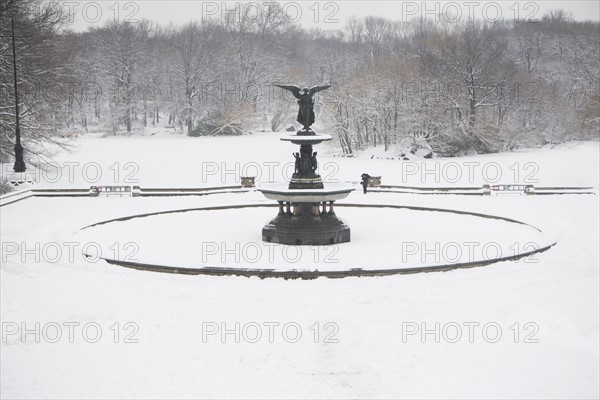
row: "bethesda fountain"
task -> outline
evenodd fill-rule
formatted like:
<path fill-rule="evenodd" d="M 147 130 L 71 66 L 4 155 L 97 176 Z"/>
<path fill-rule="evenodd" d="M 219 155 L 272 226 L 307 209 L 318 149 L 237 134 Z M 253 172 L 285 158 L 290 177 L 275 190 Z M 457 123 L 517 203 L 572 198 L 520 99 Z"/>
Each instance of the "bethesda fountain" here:
<path fill-rule="evenodd" d="M 331 85 L 314 86 L 310 89 L 287 85 L 275 85 L 291 92 L 298 100 L 299 108 L 297 120 L 304 127 L 293 135 L 284 136 L 280 139 L 300 146 L 299 152 L 292 153 L 295 159 L 295 170 L 289 183 L 274 183 L 262 184 L 258 189 L 266 198 L 279 202 L 279 213 L 262 230 L 262 241 L 291 245 L 327 245 L 350 242 L 350 228 L 335 215 L 334 202 L 346 198 L 354 188 L 350 185 L 338 183 L 324 183 L 318 173 L 317 151 L 313 152 L 313 146 L 332 139 L 331 135 L 315 133 L 310 127 L 315 121 L 313 94 L 326 89 Z"/>

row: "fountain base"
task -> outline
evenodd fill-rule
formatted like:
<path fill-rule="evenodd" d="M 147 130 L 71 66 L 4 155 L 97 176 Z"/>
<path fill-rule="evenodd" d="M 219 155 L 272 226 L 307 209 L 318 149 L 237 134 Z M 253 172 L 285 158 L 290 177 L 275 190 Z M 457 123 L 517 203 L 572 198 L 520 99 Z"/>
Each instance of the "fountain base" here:
<path fill-rule="evenodd" d="M 326 202 L 320 203 L 286 203 L 280 202 L 280 213 L 262 229 L 262 241 L 290 245 L 329 245 L 350 242 L 350 229 L 342 220 L 338 219 L 333 209 L 333 202 L 329 202 L 329 211 Z"/>

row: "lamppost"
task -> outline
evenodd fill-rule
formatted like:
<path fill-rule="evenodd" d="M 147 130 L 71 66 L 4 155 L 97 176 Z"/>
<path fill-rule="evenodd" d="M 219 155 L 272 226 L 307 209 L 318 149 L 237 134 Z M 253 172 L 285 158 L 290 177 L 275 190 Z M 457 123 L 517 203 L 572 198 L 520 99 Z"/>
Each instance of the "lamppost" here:
<path fill-rule="evenodd" d="M 13 59 L 14 92 L 16 120 L 15 143 L 15 162 L 13 167 L 14 171 L 18 173 L 25 172 L 26 168 L 25 163 L 23 159 L 23 148 L 21 144 L 19 120 L 19 105 L 17 83 L 16 49 L 15 42 L 14 19 L 11 19 L 12 35 Z"/>

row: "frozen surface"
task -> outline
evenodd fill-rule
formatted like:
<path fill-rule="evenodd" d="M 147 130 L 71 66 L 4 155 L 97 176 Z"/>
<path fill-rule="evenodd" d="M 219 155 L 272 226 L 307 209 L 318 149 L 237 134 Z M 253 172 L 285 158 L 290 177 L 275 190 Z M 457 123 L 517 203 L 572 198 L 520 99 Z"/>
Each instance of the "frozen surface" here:
<path fill-rule="evenodd" d="M 352 242 L 333 246 L 290 246 L 261 242 L 261 227 L 278 212 L 276 208 L 252 208 L 211 211 L 194 211 L 156 215 L 100 225 L 78 232 L 72 240 L 83 243 L 94 242 L 100 245 L 103 255 L 121 260 L 178 267 L 199 268 L 206 266 L 217 267 L 267 269 L 282 271 L 295 270 L 313 270 L 334 271 L 354 269 L 374 269 L 407 268 L 472 262 L 511 256 L 547 246 L 552 239 L 530 226 L 468 215 L 402 209 L 338 208 L 337 212 L 352 229 Z M 114 243 L 136 243 L 129 252 L 116 253 L 110 250 Z"/>
<path fill-rule="evenodd" d="M 84 187 L 122 183 L 161 187 L 197 187 L 240 183 L 240 176 L 255 176 L 258 182 L 289 181 L 294 171 L 294 158 L 292 153 L 298 151 L 298 146 L 279 140 L 280 133 L 259 133 L 247 136 L 190 138 L 180 135 L 165 134 L 148 137 L 125 137 L 83 138 L 73 143 L 73 153 L 62 153 L 56 159 L 56 164 L 37 174 L 38 187 Z M 480 186 L 486 183 L 498 184 L 527 183 L 539 186 L 598 186 L 598 143 L 564 144 L 554 148 L 456 158 L 432 159 L 413 158 L 409 161 L 402 161 L 393 153 L 384 153 L 382 148 L 371 149 L 361 153 L 355 158 L 338 157 L 339 152 L 331 147 L 331 143 L 322 143 L 314 148 L 318 151 L 319 173 L 326 182 L 350 181 L 358 183 L 365 172 L 372 176 L 382 176 L 382 183 L 388 185 L 436 186 Z M 12 164 L 2 167 L 2 174 L 12 170 Z"/>
<path fill-rule="evenodd" d="M 0 268 L 2 336 L 0 364 L 2 398 L 299 398 L 399 398 L 525 398 L 599 398 L 599 215 L 597 195 L 471 197 L 378 194 L 354 192 L 345 200 L 349 203 L 396 204 L 458 209 L 499 215 L 532 223 L 554 233 L 559 244 L 527 261 L 505 262 L 470 270 L 372 278 L 319 279 L 311 281 L 230 277 L 184 276 L 136 271 L 82 259 L 81 250 L 92 237 L 82 238 L 80 228 L 104 220 L 135 214 L 214 205 L 269 202 L 259 193 L 163 198 L 32 198 L 1 208 L 2 263 Z M 132 162 L 138 167 L 135 177 L 141 187 L 197 187 L 236 182 L 236 174 L 201 176 L 209 165 L 235 162 L 287 161 L 291 146 L 268 134 L 245 137 L 193 139 L 170 137 L 85 139 L 64 160 L 83 163 L 93 161 L 101 165 L 104 182 L 112 183 L 110 165 Z M 400 250 L 391 242 L 430 235 L 441 240 L 470 240 L 476 233 L 478 240 L 531 241 L 530 232 L 506 229 L 503 222 L 486 222 L 485 227 L 468 217 L 457 221 L 391 211 L 389 220 L 375 212 L 356 213 L 341 207 L 338 214 L 351 224 L 356 245 L 378 239 L 388 243 L 372 255 L 386 261 Z M 185 243 L 194 243 L 201 249 L 209 228 L 216 230 L 215 239 L 253 241 L 273 209 L 256 209 L 256 213 L 221 227 L 209 216 L 180 214 L 177 219 L 144 226 L 152 220 L 133 220 L 114 232 L 117 251 L 127 253 L 126 244 L 140 237 L 139 256 L 164 257 L 163 246 L 191 253 Z M 583 144 L 551 149 L 432 162 L 498 162 L 509 184 L 510 166 L 532 162 L 539 167 L 535 175 L 541 185 L 598 185 L 598 146 Z M 402 177 L 401 161 L 371 159 L 368 153 L 356 159 L 338 159 L 319 148 L 321 175 L 326 175 L 325 164 L 332 161 L 340 181 L 358 181 L 361 173 L 382 174 L 384 183 L 449 186 L 448 181 Z M 35 322 L 46 328 L 37 344 L 35 335 L 8 334 L 6 330 L 16 326 L 35 330 Z M 92 183 L 78 177 L 71 182 L 38 182 L 37 187 L 86 187 Z M 284 324 L 294 323 L 303 330 L 295 343 L 286 340 L 297 336 L 292 328 L 285 337 L 282 332 Z M 94 328 L 83 338 L 82 327 L 93 322 L 103 331 L 96 344 Z M 55 337 L 52 322 L 62 327 L 62 337 L 54 344 L 48 340 Z M 439 344 L 433 332 L 421 337 L 422 327 L 434 331 L 439 322 Z M 72 343 L 69 339 L 68 323 L 77 323 Z M 220 335 L 222 328 L 234 331 L 239 322 L 239 334 Z M 456 343 L 451 343 L 457 325 L 463 330 Z M 370 257 L 357 251 L 353 263 Z M 253 343 L 256 326 L 262 327 L 261 337 Z M 77 249 L 71 259 L 66 242 Z M 206 335 L 214 326 L 220 330 L 216 335 Z M 451 185 L 470 183 L 465 177 Z M 406 335 L 416 325 L 418 334 Z M 267 326 L 274 326 L 272 341 Z M 474 326 L 472 339 L 466 326 Z M 52 257 L 58 247 L 61 257 Z"/>

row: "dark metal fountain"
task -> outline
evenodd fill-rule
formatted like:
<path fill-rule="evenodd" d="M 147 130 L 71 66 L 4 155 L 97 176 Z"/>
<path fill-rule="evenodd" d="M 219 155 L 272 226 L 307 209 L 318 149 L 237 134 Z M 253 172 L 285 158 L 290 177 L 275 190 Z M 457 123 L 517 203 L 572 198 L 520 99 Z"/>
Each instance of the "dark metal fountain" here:
<path fill-rule="evenodd" d="M 304 127 L 295 134 L 280 138 L 300 146 L 300 151 L 293 153 L 295 160 L 295 170 L 289 184 L 276 183 L 260 185 L 259 190 L 269 199 L 279 201 L 279 214 L 263 228 L 262 237 L 263 241 L 292 245 L 326 245 L 350 242 L 350 228 L 335 215 L 334 202 L 347 197 L 354 188 L 350 185 L 334 183 L 324 184 L 318 172 L 317 152 L 313 152 L 313 146 L 333 138 L 329 135 L 318 134 L 309 128 L 315 121 L 313 96 L 316 92 L 327 89 L 329 85 L 301 89 L 295 86 L 275 85 L 291 92 L 298 99 L 299 109 L 297 119 Z"/>

